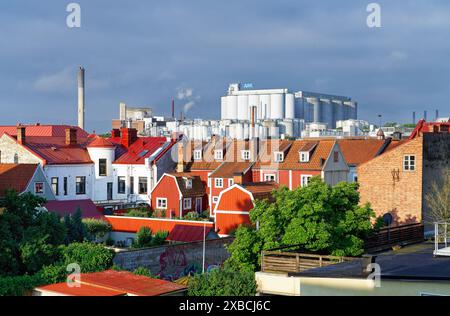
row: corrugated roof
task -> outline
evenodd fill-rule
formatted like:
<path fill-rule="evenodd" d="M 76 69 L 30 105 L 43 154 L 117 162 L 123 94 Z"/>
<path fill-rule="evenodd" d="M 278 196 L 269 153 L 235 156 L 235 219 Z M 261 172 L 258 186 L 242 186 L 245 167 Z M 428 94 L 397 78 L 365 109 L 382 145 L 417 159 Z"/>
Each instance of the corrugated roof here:
<path fill-rule="evenodd" d="M 25 132 L 27 136 L 54 137 L 65 137 L 66 133 L 66 129 L 72 128 L 77 130 L 77 138 L 81 139 L 88 138 L 89 134 L 85 131 L 77 126 L 63 125 L 19 125 L 26 128 Z M 17 126 L 0 126 L 0 136 L 6 133 L 12 136 L 17 136 Z"/>
<path fill-rule="evenodd" d="M 6 190 L 10 189 L 14 190 L 18 193 L 21 193 L 25 191 L 33 176 L 38 166 L 37 164 L 0 164 L 0 197 L 4 197 Z"/>
<path fill-rule="evenodd" d="M 212 230 L 212 227 L 206 227 L 206 230 L 203 226 L 176 225 L 170 233 L 166 239 L 170 241 L 185 242 L 189 242 L 202 241 L 205 236 Z"/>
<path fill-rule="evenodd" d="M 91 142 L 86 146 L 89 148 L 112 148 L 117 146 L 110 141 L 109 140 L 98 136 L 94 138 L 92 142 Z"/>
<path fill-rule="evenodd" d="M 119 138 L 109 138 L 110 141 L 117 144 L 121 149 L 123 153 L 115 160 L 115 164 L 145 164 L 145 159 L 150 157 L 153 155 L 158 155 L 162 152 L 164 144 L 170 146 L 170 144 L 165 137 L 139 137 L 128 149 L 119 144 L 121 143 L 121 139 Z"/>
<path fill-rule="evenodd" d="M 76 296 L 124 296 L 127 294 L 126 292 L 114 290 L 86 284 L 82 284 L 78 287 L 69 287 L 66 282 L 62 282 L 64 283 L 60 283 L 43 286 L 36 288 L 36 290 L 50 292 L 54 293 L 55 295 Z"/>

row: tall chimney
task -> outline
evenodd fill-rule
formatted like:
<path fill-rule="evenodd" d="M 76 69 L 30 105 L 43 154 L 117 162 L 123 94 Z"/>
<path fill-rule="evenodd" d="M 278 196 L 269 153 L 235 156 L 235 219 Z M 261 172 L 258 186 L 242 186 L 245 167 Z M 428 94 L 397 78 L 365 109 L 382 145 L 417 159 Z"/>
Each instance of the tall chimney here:
<path fill-rule="evenodd" d="M 175 101 L 173 97 L 172 99 L 171 106 L 171 110 L 172 118 L 175 119 Z"/>
<path fill-rule="evenodd" d="M 411 123 L 416 124 L 416 113 L 414 110 L 413 115 L 413 122 Z"/>
<path fill-rule="evenodd" d="M 424 111 L 424 120 L 427 121 L 427 111 Z"/>
<path fill-rule="evenodd" d="M 121 143 L 124 147 L 129 148 L 137 139 L 138 141 L 137 130 L 133 128 L 132 128 L 122 128 L 120 132 L 121 134 Z"/>
<path fill-rule="evenodd" d="M 437 121 L 439 117 L 439 110 L 436 109 L 435 112 L 435 121 Z"/>
<path fill-rule="evenodd" d="M 20 144 L 24 144 L 26 139 L 26 127 L 19 124 L 17 127 L 17 140 Z"/>
<path fill-rule="evenodd" d="M 82 129 L 84 130 L 85 126 L 85 121 L 84 123 L 85 117 L 85 69 L 82 67 L 79 68 L 78 77 L 78 126 Z"/>

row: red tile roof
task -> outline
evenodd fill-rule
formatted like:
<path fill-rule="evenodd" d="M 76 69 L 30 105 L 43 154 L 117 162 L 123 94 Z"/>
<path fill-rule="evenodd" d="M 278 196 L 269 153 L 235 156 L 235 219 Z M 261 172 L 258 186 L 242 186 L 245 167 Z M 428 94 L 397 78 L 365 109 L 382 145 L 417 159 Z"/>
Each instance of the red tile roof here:
<path fill-rule="evenodd" d="M 172 230 L 166 239 L 170 241 L 184 242 L 188 242 L 203 241 L 204 235 L 208 235 L 208 233 L 214 228 L 210 227 L 205 228 L 201 226 L 181 225 L 176 225 Z"/>
<path fill-rule="evenodd" d="M 59 201 L 53 200 L 55 201 L 48 201 L 45 206 L 48 211 L 61 215 L 62 217 L 67 214 L 74 214 L 79 208 L 82 212 L 82 218 L 93 218 L 102 219 L 103 215 L 101 211 L 99 211 L 94 203 L 89 199 L 86 200 L 77 200 Z"/>
<path fill-rule="evenodd" d="M 87 132 L 76 126 L 62 125 L 20 125 L 26 128 L 26 136 L 54 137 L 65 137 L 66 129 L 72 128 L 77 129 L 77 138 L 80 139 L 87 138 L 89 134 Z M 17 126 L 0 126 L 0 136 L 6 133 L 12 136 L 17 136 Z"/>
<path fill-rule="evenodd" d="M 174 176 L 176 179 L 179 188 L 184 198 L 185 197 L 201 197 L 205 195 L 206 193 L 206 188 L 200 177 L 201 176 L 194 175 L 190 173 L 171 173 L 168 175 Z M 192 181 L 192 186 L 189 190 L 186 186 L 185 178 L 193 180 Z"/>
<path fill-rule="evenodd" d="M 267 199 L 271 200 L 272 198 L 272 194 L 273 190 L 277 190 L 279 188 L 279 184 L 276 182 L 270 181 L 272 182 L 262 182 L 248 183 L 241 186 L 245 188 L 245 189 L 252 193 L 253 197 L 256 199 Z"/>
<path fill-rule="evenodd" d="M 225 162 L 216 169 L 210 176 L 210 178 L 233 178 L 236 173 L 242 174 L 246 172 L 253 164 L 254 163 L 246 162 Z"/>
<path fill-rule="evenodd" d="M 121 144 L 121 137 L 115 137 L 108 140 L 112 142 L 118 146 L 122 148 L 123 153 L 120 157 L 115 160 L 114 164 L 144 164 L 146 159 L 153 155 L 168 142 L 165 137 L 140 137 L 128 148 L 123 147 Z M 158 153 L 157 159 L 165 151 L 161 149 Z M 168 146 L 165 150 L 169 150 L 171 146 Z"/>
<path fill-rule="evenodd" d="M 105 289 L 107 291 L 106 295 L 124 295 L 124 294 L 140 296 L 158 296 L 167 295 L 176 292 L 185 291 L 188 287 L 163 280 L 149 278 L 149 277 L 137 275 L 127 271 L 120 271 L 108 270 L 106 271 L 93 273 L 83 274 L 80 275 L 81 290 L 77 290 L 76 288 L 70 288 L 64 287 L 63 283 L 56 284 L 38 288 L 59 293 L 64 293 L 59 291 L 62 289 L 65 293 L 70 292 L 70 295 L 75 295 L 76 291 L 81 292 L 79 295 L 86 296 L 97 296 L 96 289 L 98 289 L 98 293 L 105 293 Z M 83 290 L 85 285 L 89 286 L 85 291 Z"/>
<path fill-rule="evenodd" d="M 5 191 L 9 189 L 15 190 L 17 193 L 21 193 L 25 191 L 37 169 L 38 165 L 36 164 L 0 164 L 0 197 L 4 197 Z"/>
<path fill-rule="evenodd" d="M 375 157 L 379 151 L 385 143 L 385 140 L 380 140 L 372 138 L 373 139 L 345 139 L 337 140 L 343 154 L 345 161 L 350 165 L 356 166 L 369 160 Z"/>

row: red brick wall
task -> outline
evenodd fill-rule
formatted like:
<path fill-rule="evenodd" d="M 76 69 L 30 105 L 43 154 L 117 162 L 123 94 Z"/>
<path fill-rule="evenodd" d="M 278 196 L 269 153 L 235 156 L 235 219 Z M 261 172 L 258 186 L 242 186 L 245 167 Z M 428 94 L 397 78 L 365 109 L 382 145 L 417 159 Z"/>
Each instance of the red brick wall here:
<path fill-rule="evenodd" d="M 390 211 L 393 216 L 396 224 L 402 224 L 422 222 L 422 189 L 423 147 L 422 138 L 417 138 L 399 146 L 366 163 L 359 166 L 358 171 L 358 181 L 360 185 L 361 205 L 369 202 L 376 213 L 378 217 Z M 403 159 L 404 155 L 415 155 L 416 163 L 416 171 L 403 171 Z M 399 180 L 394 182 L 392 174 L 392 170 L 399 170 Z"/>

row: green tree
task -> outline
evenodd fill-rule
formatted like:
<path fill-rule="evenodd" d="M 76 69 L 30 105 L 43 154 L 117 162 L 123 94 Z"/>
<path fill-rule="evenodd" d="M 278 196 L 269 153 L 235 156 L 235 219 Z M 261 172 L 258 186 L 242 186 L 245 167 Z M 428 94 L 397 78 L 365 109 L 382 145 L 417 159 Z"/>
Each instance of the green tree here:
<path fill-rule="evenodd" d="M 64 223 L 66 227 L 67 233 L 66 244 L 69 244 L 73 242 L 83 242 L 87 235 L 87 229 L 85 224 L 83 223 L 81 210 L 78 208 L 74 214 L 70 215 L 66 214 L 64 218 Z"/>
<path fill-rule="evenodd" d="M 430 224 L 437 222 L 445 221 L 446 222 L 450 221 L 450 170 L 445 171 L 440 179 L 436 181 L 432 184 L 430 192 L 426 196 L 426 201 L 428 205 L 429 210 L 426 218 L 426 222 Z"/>
<path fill-rule="evenodd" d="M 110 232 L 112 228 L 110 224 L 104 220 L 91 218 L 87 218 L 82 220 L 82 221 L 85 226 L 87 234 L 87 236 L 90 241 L 95 241 L 101 238 L 105 237 L 106 234 Z"/>
<path fill-rule="evenodd" d="M 137 233 L 135 242 L 133 244 L 133 248 L 140 248 L 149 247 L 153 245 L 152 242 L 153 237 L 152 236 L 152 232 L 150 228 L 146 227 L 141 227 Z"/>
<path fill-rule="evenodd" d="M 203 274 L 197 274 L 189 280 L 188 287 L 188 295 L 191 296 L 255 296 L 257 287 L 253 271 L 235 271 L 228 269 L 213 269 L 211 272 Z"/>
<path fill-rule="evenodd" d="M 227 247 L 231 257 L 224 264 L 234 270 L 256 270 L 260 264 L 260 255 L 261 251 L 284 246 L 296 246 L 304 251 L 315 252 L 340 256 L 357 256 L 363 254 L 364 238 L 374 229 L 370 221 L 375 215 L 369 205 L 359 206 L 359 200 L 358 185 L 354 183 L 341 183 L 332 187 L 323 182 L 319 177 L 312 179 L 308 186 L 291 191 L 285 188 L 274 191 L 274 202 L 262 201 L 256 201 L 254 209 L 249 213 L 253 227 L 239 227 L 236 232 L 236 239 Z"/>

